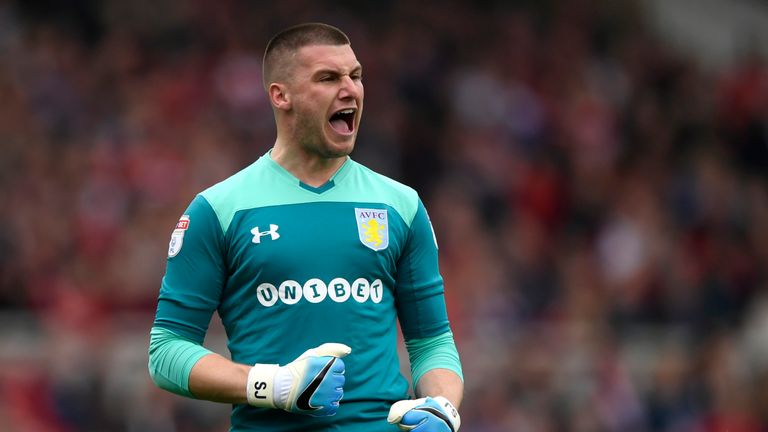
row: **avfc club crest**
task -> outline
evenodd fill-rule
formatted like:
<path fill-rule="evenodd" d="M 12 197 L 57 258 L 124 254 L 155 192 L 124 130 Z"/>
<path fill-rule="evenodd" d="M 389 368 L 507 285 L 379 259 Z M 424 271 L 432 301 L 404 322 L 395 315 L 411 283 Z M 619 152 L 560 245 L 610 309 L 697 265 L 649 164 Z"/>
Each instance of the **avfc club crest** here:
<path fill-rule="evenodd" d="M 389 243 L 388 222 L 387 209 L 367 209 L 355 208 L 355 213 L 360 241 L 365 246 L 375 251 L 379 251 L 387 248 Z"/>
<path fill-rule="evenodd" d="M 189 226 L 190 221 L 190 217 L 187 215 L 183 215 L 180 219 L 175 228 L 171 236 L 170 243 L 169 241 L 168 256 L 170 258 L 175 257 L 180 251 L 182 247 L 183 243 L 184 235 Z"/>

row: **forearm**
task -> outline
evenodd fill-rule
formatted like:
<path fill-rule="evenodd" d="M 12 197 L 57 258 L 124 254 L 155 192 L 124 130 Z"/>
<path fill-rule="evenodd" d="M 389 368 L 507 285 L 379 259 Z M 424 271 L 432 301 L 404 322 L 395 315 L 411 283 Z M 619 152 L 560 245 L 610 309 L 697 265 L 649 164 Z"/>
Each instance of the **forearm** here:
<path fill-rule="evenodd" d="M 246 387 L 247 377 L 251 366 L 235 363 L 218 354 L 212 353 L 201 358 L 192 369 L 189 376 L 189 391 L 197 398 L 211 401 L 236 404 L 246 403 Z"/>
<path fill-rule="evenodd" d="M 448 332 L 437 336 L 421 339 L 406 340 L 406 346 L 408 350 L 416 396 L 420 398 L 427 396 L 444 396 L 457 407 L 461 401 L 463 390 L 463 379 L 460 362 L 452 334 Z"/>
<path fill-rule="evenodd" d="M 218 354 L 209 351 L 193 340 L 183 338 L 164 328 L 152 327 L 149 350 L 149 369 L 152 379 L 159 387 L 180 395 L 217 402 L 236 404 L 246 403 L 261 408 L 280 408 L 288 411 L 316 416 L 324 416 L 336 414 L 343 391 L 345 365 L 341 358 L 349 354 L 352 348 L 338 343 L 326 343 L 306 351 L 292 362 L 282 367 L 276 364 L 266 364 L 246 365 L 235 363 Z"/>
<path fill-rule="evenodd" d="M 149 368 L 152 378 L 159 387 L 180 395 L 219 402 L 234 403 L 246 402 L 246 385 L 249 366 L 234 363 L 220 355 L 207 350 L 196 342 L 177 335 L 169 330 L 158 327 L 152 327 L 149 351 Z"/>
<path fill-rule="evenodd" d="M 462 424 L 458 409 L 462 400 L 463 390 L 463 378 L 450 369 L 438 368 L 433 368 L 426 371 L 417 382 L 415 392 L 418 399 L 412 400 L 401 400 L 391 406 L 387 421 L 392 424 L 397 424 L 401 430 L 446 431 L 457 432 Z"/>
<path fill-rule="evenodd" d="M 429 396 L 442 396 L 447 399 L 458 409 L 462 400 L 463 394 L 463 381 L 456 373 L 450 370 L 437 368 L 427 371 L 418 382 L 415 392 L 418 398 Z"/>

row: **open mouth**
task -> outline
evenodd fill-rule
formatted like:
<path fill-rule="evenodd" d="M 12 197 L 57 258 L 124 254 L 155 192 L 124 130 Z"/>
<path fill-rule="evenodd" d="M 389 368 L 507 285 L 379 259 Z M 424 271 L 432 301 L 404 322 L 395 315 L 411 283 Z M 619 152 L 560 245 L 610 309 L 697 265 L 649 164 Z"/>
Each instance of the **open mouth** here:
<path fill-rule="evenodd" d="M 352 133 L 354 129 L 354 121 L 356 109 L 352 108 L 346 108 L 348 109 L 343 109 L 336 112 L 330 117 L 329 122 L 333 130 L 344 135 L 348 135 Z"/>

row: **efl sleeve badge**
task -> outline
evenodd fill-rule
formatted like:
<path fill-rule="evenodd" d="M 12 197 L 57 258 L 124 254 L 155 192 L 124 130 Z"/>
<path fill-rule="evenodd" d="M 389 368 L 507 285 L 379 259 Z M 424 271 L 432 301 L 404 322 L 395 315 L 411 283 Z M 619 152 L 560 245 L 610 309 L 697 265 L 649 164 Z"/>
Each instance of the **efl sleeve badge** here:
<path fill-rule="evenodd" d="M 176 256 L 180 251 L 182 247 L 183 243 L 184 235 L 190 224 L 190 219 L 189 215 L 183 215 L 178 222 L 171 236 L 168 249 L 168 257 L 171 258 Z"/>

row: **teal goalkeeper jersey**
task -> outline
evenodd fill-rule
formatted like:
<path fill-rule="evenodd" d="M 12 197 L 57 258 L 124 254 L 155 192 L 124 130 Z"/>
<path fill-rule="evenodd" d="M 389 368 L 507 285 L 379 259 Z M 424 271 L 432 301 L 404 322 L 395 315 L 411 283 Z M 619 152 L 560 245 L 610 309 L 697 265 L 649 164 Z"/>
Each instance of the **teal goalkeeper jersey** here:
<path fill-rule="evenodd" d="M 196 196 L 173 231 L 169 246 L 167 266 L 160 292 L 155 325 L 202 344 L 213 312 L 217 310 L 225 327 L 232 361 L 245 364 L 266 363 L 285 365 L 308 349 L 326 342 L 344 343 L 352 348 L 352 353 L 344 359 L 346 366 L 344 396 L 336 416 L 320 418 L 244 405 L 234 405 L 231 418 L 232 430 L 369 432 L 398 430 L 385 421 L 391 403 L 407 397 L 408 383 L 400 373 L 396 344 L 398 318 L 406 340 L 436 336 L 449 331 L 434 235 L 426 210 L 414 190 L 374 172 L 348 158 L 329 182 L 318 189 L 304 184 L 272 160 L 268 152 L 247 168 Z"/>

